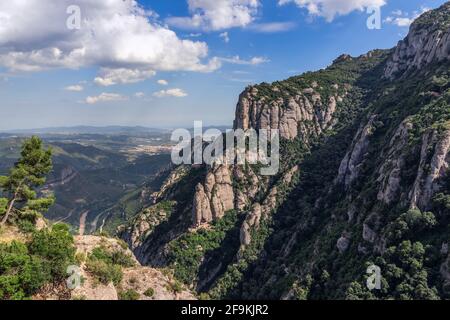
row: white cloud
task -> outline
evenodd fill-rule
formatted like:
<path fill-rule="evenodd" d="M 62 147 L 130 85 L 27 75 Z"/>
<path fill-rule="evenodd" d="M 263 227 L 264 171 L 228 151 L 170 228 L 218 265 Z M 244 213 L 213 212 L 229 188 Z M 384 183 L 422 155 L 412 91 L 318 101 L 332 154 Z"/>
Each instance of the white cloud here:
<path fill-rule="evenodd" d="M 270 23 L 256 23 L 249 26 L 248 29 L 249 29 L 256 32 L 266 33 L 270 33 L 285 32 L 293 29 L 296 27 L 296 23 L 292 22 L 272 22 Z"/>
<path fill-rule="evenodd" d="M 128 98 L 119 94 L 113 93 L 101 93 L 100 95 L 96 96 L 90 96 L 86 98 L 86 103 L 89 104 L 94 104 L 102 102 L 106 102 L 123 101 L 128 99 Z"/>
<path fill-rule="evenodd" d="M 260 4 L 259 0 L 188 0 L 188 4 L 191 15 L 190 17 L 171 17 L 165 20 L 168 24 L 179 28 L 197 30 L 210 30 L 215 31 L 238 27 L 243 27 L 248 25 L 253 22 L 257 13 Z"/>
<path fill-rule="evenodd" d="M 141 92 L 136 92 L 134 96 L 138 98 L 143 98 L 145 95 L 145 93 Z"/>
<path fill-rule="evenodd" d="M 69 30 L 66 26 L 66 21 L 69 15 L 65 13 L 68 6 L 74 4 L 73 0 L 10 0 L 0 2 L 0 65 L 14 71 L 36 71 L 53 68 L 70 68 L 75 69 L 90 66 L 98 66 L 110 70 L 117 69 L 119 73 L 126 69 L 131 73 L 156 71 L 183 71 L 210 72 L 220 67 L 218 60 L 213 58 L 208 61 L 208 46 L 204 42 L 180 39 L 175 32 L 157 22 L 155 14 L 141 8 L 135 0 L 125 0 L 121 1 L 111 0 L 106 1 L 78 0 L 74 2 L 81 7 L 82 21 L 81 30 Z M 123 83 L 119 78 L 112 80 L 99 74 L 99 81 L 104 84 L 115 83 Z M 143 77 L 131 78 L 122 81 L 134 81 Z"/>
<path fill-rule="evenodd" d="M 249 60 L 244 60 L 242 59 L 238 56 L 233 56 L 235 57 L 227 58 L 220 58 L 221 61 L 233 64 L 242 65 L 257 65 L 269 62 L 270 60 L 266 58 L 262 57 L 254 57 Z"/>
<path fill-rule="evenodd" d="M 389 16 L 386 21 L 390 23 L 394 24 L 400 27 L 407 27 L 411 25 L 414 20 L 415 19 L 404 17 L 399 17 L 391 20 Z"/>
<path fill-rule="evenodd" d="M 175 89 L 162 90 L 154 93 L 153 96 L 160 98 L 169 97 L 178 97 L 178 98 L 182 97 L 186 97 L 188 95 L 184 90 L 177 88 L 173 88 Z"/>
<path fill-rule="evenodd" d="M 80 92 L 84 90 L 84 87 L 81 85 L 73 85 L 65 87 L 66 92 L 67 91 Z"/>
<path fill-rule="evenodd" d="M 432 9 L 425 7 L 421 7 L 420 11 L 415 11 L 410 14 L 410 13 L 399 10 L 393 11 L 392 14 L 394 16 L 388 16 L 384 21 L 384 22 L 395 25 L 399 27 L 409 27 L 419 16 Z"/>
<path fill-rule="evenodd" d="M 102 68 L 100 71 L 99 76 L 94 79 L 94 83 L 101 86 L 109 86 L 119 84 L 125 84 L 136 83 L 147 79 L 154 76 L 156 72 L 152 70 L 127 69 L 125 68 L 114 69 L 108 68 Z"/>
<path fill-rule="evenodd" d="M 161 79 L 156 82 L 160 85 L 167 86 L 169 84 L 167 80 Z"/>
<path fill-rule="evenodd" d="M 307 9 L 310 15 L 324 17 L 327 21 L 331 22 L 337 16 L 346 15 L 356 10 L 362 11 L 370 7 L 380 7 L 386 4 L 386 0 L 278 0 L 278 5 L 284 5 L 290 3 L 295 3 L 298 7 Z"/>
<path fill-rule="evenodd" d="M 230 42 L 230 38 L 228 32 L 224 32 L 220 34 L 219 37 L 220 37 L 225 41 L 223 42 L 228 43 Z"/>

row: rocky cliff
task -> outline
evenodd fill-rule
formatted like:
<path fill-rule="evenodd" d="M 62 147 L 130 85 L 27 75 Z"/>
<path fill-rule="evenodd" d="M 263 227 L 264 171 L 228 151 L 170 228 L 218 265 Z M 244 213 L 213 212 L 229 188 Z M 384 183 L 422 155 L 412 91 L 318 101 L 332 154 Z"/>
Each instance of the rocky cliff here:
<path fill-rule="evenodd" d="M 162 201 L 173 201 L 164 219 L 155 219 L 155 214 L 144 214 L 123 231 L 123 237 L 132 245 L 140 261 L 145 264 L 172 268 L 176 278 L 198 291 L 216 298 L 297 299 L 390 299 L 429 299 L 448 298 L 448 243 L 450 219 L 450 182 L 448 172 L 450 156 L 450 62 L 449 39 L 450 3 L 427 13 L 413 23 L 409 35 L 392 50 L 375 50 L 358 57 L 342 55 L 326 69 L 308 73 L 270 84 L 264 83 L 246 88 L 238 100 L 234 127 L 238 129 L 279 129 L 281 136 L 281 169 L 278 175 L 271 177 L 259 176 L 258 165 L 237 166 L 223 165 L 184 168 L 186 173 L 162 192 L 155 206 Z M 382 290 L 372 292 L 365 285 L 367 267 L 374 264 L 382 269 Z"/>
<path fill-rule="evenodd" d="M 407 37 L 398 44 L 393 55 L 388 62 L 385 69 L 385 76 L 389 78 L 397 77 L 414 70 L 420 70 L 427 65 L 433 62 L 437 62 L 447 60 L 450 53 L 450 37 L 448 16 L 450 13 L 450 6 L 448 3 L 441 7 L 439 11 L 434 10 L 425 13 L 412 24 L 411 29 Z"/>

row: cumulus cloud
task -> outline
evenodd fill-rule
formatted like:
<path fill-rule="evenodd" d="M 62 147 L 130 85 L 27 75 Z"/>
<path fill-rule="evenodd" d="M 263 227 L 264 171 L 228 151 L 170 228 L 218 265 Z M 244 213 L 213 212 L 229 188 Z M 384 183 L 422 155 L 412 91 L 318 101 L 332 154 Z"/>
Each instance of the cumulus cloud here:
<path fill-rule="evenodd" d="M 186 17 L 171 17 L 165 20 L 168 24 L 179 28 L 197 30 L 204 30 L 215 31 L 237 27 L 243 27 L 248 25 L 253 22 L 257 13 L 260 4 L 259 0 L 188 0 L 189 10 L 192 16 Z"/>
<path fill-rule="evenodd" d="M 419 11 L 415 11 L 411 13 L 400 11 L 402 10 L 396 10 L 392 12 L 392 15 L 387 17 L 384 21 L 384 22 L 395 25 L 399 27 L 409 27 L 419 16 L 428 11 L 432 9 L 426 7 L 422 7 Z"/>
<path fill-rule="evenodd" d="M 168 86 L 167 85 L 169 84 L 167 80 L 161 79 L 156 82 L 160 85 Z"/>
<path fill-rule="evenodd" d="M 66 92 L 67 91 L 80 92 L 84 90 L 84 87 L 81 85 L 73 85 L 65 87 Z"/>
<path fill-rule="evenodd" d="M 10 0 L 0 2 L 0 65 L 14 71 L 36 71 L 52 68 L 69 68 L 76 69 L 88 66 L 99 66 L 103 68 L 96 82 L 102 85 L 136 82 L 146 78 L 156 71 L 183 71 L 210 72 L 220 67 L 219 59 L 208 59 L 208 46 L 205 42 L 180 39 L 175 32 L 159 23 L 154 13 L 145 10 L 134 0 L 115 1 L 69 0 Z M 65 12 L 69 6 L 75 4 L 81 7 L 81 29 L 71 30 L 65 26 L 69 15 Z"/>
<path fill-rule="evenodd" d="M 177 88 L 173 88 L 175 89 L 162 90 L 154 93 L 153 96 L 160 98 L 169 97 L 179 97 L 177 98 L 185 97 L 188 95 L 184 90 Z"/>
<path fill-rule="evenodd" d="M 233 56 L 235 57 L 227 58 L 219 58 L 224 62 L 226 62 L 231 64 L 242 65 L 257 65 L 269 62 L 270 60 L 266 58 L 262 57 L 254 57 L 248 60 L 244 60 L 242 59 L 238 56 Z"/>
<path fill-rule="evenodd" d="M 225 43 L 229 43 L 230 42 L 230 38 L 228 32 L 224 32 L 220 34 L 219 37 L 223 39 Z"/>
<path fill-rule="evenodd" d="M 122 95 L 114 93 L 101 93 L 100 95 L 96 96 L 90 96 L 86 98 L 86 103 L 89 104 L 94 104 L 102 102 L 106 102 L 123 101 L 128 99 L 128 98 Z"/>
<path fill-rule="evenodd" d="M 337 16 L 346 15 L 356 10 L 362 11 L 370 7 L 380 7 L 386 4 L 386 0 L 278 0 L 278 5 L 284 5 L 290 3 L 295 3 L 298 7 L 307 9 L 310 15 L 324 17 L 326 20 L 331 22 Z"/>
<path fill-rule="evenodd" d="M 137 92 L 133 95 L 138 98 L 143 98 L 145 95 L 145 93 L 143 92 Z"/>
<path fill-rule="evenodd" d="M 248 29 L 249 29 L 256 32 L 265 33 L 273 33 L 284 32 L 289 31 L 293 29 L 297 26 L 296 23 L 292 22 L 272 22 L 268 23 L 255 23 L 249 26 Z"/>
<path fill-rule="evenodd" d="M 94 83 L 101 86 L 109 86 L 119 84 L 125 84 L 136 83 L 147 79 L 155 75 L 156 71 L 151 70 L 129 69 L 123 68 L 116 69 L 108 68 L 101 68 L 99 76 L 94 79 Z"/>

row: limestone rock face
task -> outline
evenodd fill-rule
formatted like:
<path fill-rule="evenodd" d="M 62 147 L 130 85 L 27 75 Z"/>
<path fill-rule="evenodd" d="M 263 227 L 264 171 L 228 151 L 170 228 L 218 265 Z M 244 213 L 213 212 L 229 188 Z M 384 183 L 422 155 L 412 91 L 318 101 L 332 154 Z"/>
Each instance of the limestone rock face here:
<path fill-rule="evenodd" d="M 183 177 L 185 177 L 189 170 L 186 166 L 179 166 L 171 172 L 169 176 L 165 181 L 159 191 L 152 194 L 151 197 L 153 203 L 157 203 L 158 201 L 166 199 L 170 197 L 171 195 L 171 191 L 172 187 L 176 185 Z"/>
<path fill-rule="evenodd" d="M 372 115 L 365 126 L 361 126 L 356 135 L 352 144 L 351 149 L 347 153 L 342 161 L 338 172 L 338 176 L 336 180 L 337 183 L 343 184 L 347 187 L 358 177 L 361 165 L 365 159 L 365 155 L 369 144 L 369 137 L 373 134 L 374 128 L 374 123 L 377 117 L 376 115 Z"/>
<path fill-rule="evenodd" d="M 382 165 L 378 171 L 379 176 L 378 181 L 382 185 L 377 196 L 378 200 L 382 201 L 388 204 L 392 203 L 397 196 L 400 188 L 401 177 L 401 173 L 405 163 L 405 155 L 402 151 L 408 142 L 408 133 L 412 128 L 412 124 L 406 119 L 399 127 L 391 139 L 387 150 L 382 157 L 387 159 Z"/>
<path fill-rule="evenodd" d="M 445 28 L 441 29 L 437 25 L 440 21 L 436 21 L 431 25 L 423 26 L 419 20 L 412 24 L 409 35 L 398 44 L 392 56 L 385 69 L 385 77 L 389 78 L 393 78 L 413 69 L 420 69 L 432 62 L 446 60 L 450 58 L 450 30 Z M 450 5 L 447 4 L 442 7 L 442 10 L 446 10 L 450 13 Z M 421 19 L 426 17 L 429 13 L 426 13 Z"/>
<path fill-rule="evenodd" d="M 376 232 L 370 228 L 368 224 L 365 223 L 363 226 L 363 238 L 366 242 L 367 241 L 371 243 L 374 243 L 378 236 Z"/>
<path fill-rule="evenodd" d="M 247 221 L 244 221 L 240 231 L 240 241 L 242 246 L 248 246 L 251 242 L 250 228 L 252 228 L 248 225 Z"/>
<path fill-rule="evenodd" d="M 193 205 L 193 220 L 194 225 L 198 226 L 204 223 L 209 223 L 216 219 L 222 218 L 226 212 L 235 208 L 235 197 L 232 182 L 232 174 L 229 166 L 225 165 L 217 165 L 208 172 L 204 184 L 197 185 Z"/>
<path fill-rule="evenodd" d="M 170 289 L 175 280 L 164 274 L 159 270 L 147 267 L 136 267 L 134 268 L 128 268 L 124 270 L 124 275 L 121 284 L 122 290 L 133 290 L 139 294 L 139 300 L 196 300 L 195 296 L 190 292 L 186 290 L 182 290 L 178 292 Z M 151 296 L 146 295 L 145 293 L 148 289 L 152 289 L 154 294 Z"/>
<path fill-rule="evenodd" d="M 209 199 L 205 193 L 203 185 L 198 184 L 196 188 L 196 192 L 194 197 L 193 208 L 194 221 L 195 225 L 199 225 L 203 223 L 207 223 L 212 221 L 212 213 Z"/>
<path fill-rule="evenodd" d="M 336 246 L 338 249 L 340 253 L 344 253 L 348 248 L 350 244 L 350 239 L 346 236 L 348 235 L 342 235 L 338 240 Z"/>
<path fill-rule="evenodd" d="M 328 101 L 324 103 L 322 96 L 314 89 L 319 85 L 313 82 L 313 87 L 305 89 L 294 96 L 285 96 L 270 101 L 264 96 L 260 96 L 257 88 L 253 87 L 249 87 L 240 95 L 236 110 L 236 116 L 234 125 L 235 129 L 280 129 L 280 137 L 290 140 L 300 137 L 308 141 L 311 136 L 318 135 L 324 130 L 332 127 L 335 123 L 333 116 L 337 110 L 337 106 L 344 98 L 338 94 L 339 85 L 332 87 L 335 91 Z M 311 127 L 307 127 L 305 123 L 311 123 Z"/>
<path fill-rule="evenodd" d="M 450 146 L 450 131 L 447 131 L 440 135 L 436 130 L 426 132 L 422 139 L 421 158 L 416 179 L 410 194 L 411 202 L 411 207 L 420 209 L 423 211 L 427 210 L 432 196 L 440 189 L 439 178 L 443 177 L 449 167 L 450 155 L 449 156 Z M 432 152 L 431 160 L 427 167 L 429 156 L 430 146 L 434 146 L 434 150 Z"/>
<path fill-rule="evenodd" d="M 278 186 L 273 186 L 270 191 L 262 203 L 254 203 L 250 211 L 247 215 L 245 220 L 241 227 L 240 233 L 241 247 L 241 252 L 247 246 L 251 244 L 251 229 L 259 229 L 261 220 L 267 217 L 276 209 L 278 205 L 277 201 L 278 191 Z M 281 179 L 281 183 L 283 186 L 287 186 L 291 184 L 294 175 L 298 172 L 299 168 L 298 166 L 294 166 L 294 167 L 287 171 Z"/>
<path fill-rule="evenodd" d="M 129 245 L 131 249 L 135 252 L 136 256 L 140 257 L 140 247 L 147 236 L 160 224 L 165 221 L 167 221 L 171 213 L 172 212 L 168 209 L 157 204 L 143 210 L 135 217 L 133 219 L 128 227 L 123 226 L 123 228 L 120 232 L 121 236 Z M 174 206 L 175 206 L 175 202 L 165 202 Z"/>
<path fill-rule="evenodd" d="M 83 283 L 77 288 L 70 292 L 72 298 L 82 298 L 88 300 L 119 300 L 119 291 L 126 290 L 133 290 L 139 294 L 139 300 L 194 300 L 195 296 L 188 290 L 184 288 L 178 292 L 170 289 L 174 280 L 157 269 L 141 266 L 129 249 L 124 249 L 117 240 L 103 237 L 89 236 L 79 236 L 75 238 L 75 245 L 78 252 L 88 256 L 96 247 L 102 246 L 110 250 L 122 250 L 127 254 L 132 257 L 135 262 L 135 267 L 123 268 L 123 278 L 121 282 L 117 287 L 110 283 L 106 285 L 99 283 L 86 269 L 84 264 L 81 265 L 81 274 L 84 279 Z M 150 298 L 144 294 L 148 289 L 152 289 L 154 294 Z"/>

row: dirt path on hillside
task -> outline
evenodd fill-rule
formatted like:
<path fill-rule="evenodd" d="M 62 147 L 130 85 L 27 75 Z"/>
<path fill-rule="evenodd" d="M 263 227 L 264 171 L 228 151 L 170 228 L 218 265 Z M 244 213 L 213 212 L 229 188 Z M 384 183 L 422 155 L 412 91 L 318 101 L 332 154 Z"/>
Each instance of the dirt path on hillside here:
<path fill-rule="evenodd" d="M 89 212 L 90 211 L 86 211 L 82 213 L 80 217 L 79 236 L 83 236 L 85 231 L 86 219 Z"/>

